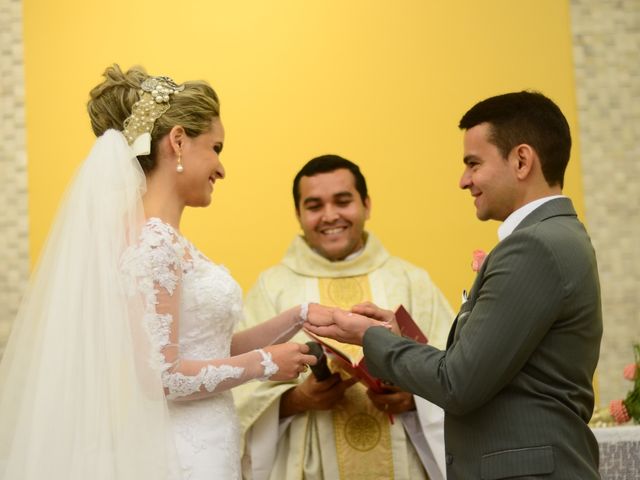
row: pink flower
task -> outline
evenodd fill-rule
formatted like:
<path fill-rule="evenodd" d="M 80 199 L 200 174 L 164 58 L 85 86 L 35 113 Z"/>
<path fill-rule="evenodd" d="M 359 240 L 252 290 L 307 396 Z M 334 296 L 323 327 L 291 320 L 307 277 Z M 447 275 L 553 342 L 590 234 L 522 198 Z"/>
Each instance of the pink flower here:
<path fill-rule="evenodd" d="M 480 249 L 477 249 L 473 251 L 472 256 L 472 270 L 477 273 L 480 269 L 483 263 L 486 256 L 486 252 Z"/>
<path fill-rule="evenodd" d="M 637 371 L 637 364 L 633 363 L 628 365 L 624 368 L 623 373 L 624 378 L 630 381 L 632 381 L 636 379 Z"/>
<path fill-rule="evenodd" d="M 628 422 L 630 420 L 630 416 L 625 405 L 622 400 L 618 399 L 619 400 L 613 400 L 610 402 L 609 409 L 612 416 L 616 423 L 620 424 Z"/>

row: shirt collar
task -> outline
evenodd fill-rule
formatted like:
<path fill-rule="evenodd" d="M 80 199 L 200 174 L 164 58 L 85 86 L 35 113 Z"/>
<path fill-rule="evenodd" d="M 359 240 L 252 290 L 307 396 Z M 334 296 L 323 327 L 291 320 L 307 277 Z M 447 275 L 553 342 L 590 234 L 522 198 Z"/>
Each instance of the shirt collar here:
<path fill-rule="evenodd" d="M 512 212 L 498 228 L 498 236 L 500 241 L 501 241 L 510 235 L 520 223 L 523 219 L 536 209 L 545 203 L 553 199 L 566 197 L 563 195 L 553 195 L 538 199 L 526 204 L 513 212 Z"/>

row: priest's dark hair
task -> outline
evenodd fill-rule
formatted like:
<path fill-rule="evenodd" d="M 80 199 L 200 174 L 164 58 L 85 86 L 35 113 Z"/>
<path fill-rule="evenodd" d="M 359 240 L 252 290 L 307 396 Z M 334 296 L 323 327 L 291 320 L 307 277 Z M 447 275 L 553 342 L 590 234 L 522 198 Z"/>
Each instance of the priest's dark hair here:
<path fill-rule="evenodd" d="M 305 176 L 310 177 L 322 173 L 328 173 L 340 169 L 346 169 L 350 171 L 354 178 L 355 187 L 364 203 L 368 196 L 366 181 L 358 166 L 354 163 L 338 155 L 332 154 L 327 154 L 321 156 L 315 157 L 305 164 L 295 177 L 293 183 L 293 196 L 296 212 L 299 212 L 300 192 L 299 184 L 302 177 Z"/>

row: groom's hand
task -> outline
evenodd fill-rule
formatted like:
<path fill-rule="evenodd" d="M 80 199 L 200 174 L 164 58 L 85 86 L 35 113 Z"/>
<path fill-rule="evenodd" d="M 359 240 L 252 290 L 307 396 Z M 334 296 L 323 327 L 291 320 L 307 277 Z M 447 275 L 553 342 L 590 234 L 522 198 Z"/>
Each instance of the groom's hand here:
<path fill-rule="evenodd" d="M 371 302 L 363 302 L 352 307 L 351 311 L 358 314 L 380 321 L 387 325 L 395 333 L 399 335 L 400 331 L 396 321 L 395 314 L 393 311 L 383 309 Z"/>
<path fill-rule="evenodd" d="M 332 338 L 341 342 L 359 345 L 362 345 L 362 339 L 367 329 L 373 326 L 383 326 L 390 328 L 389 324 L 358 314 L 337 309 L 334 309 L 331 320 L 327 319 L 310 319 L 304 324 L 304 328 L 315 335 Z"/>

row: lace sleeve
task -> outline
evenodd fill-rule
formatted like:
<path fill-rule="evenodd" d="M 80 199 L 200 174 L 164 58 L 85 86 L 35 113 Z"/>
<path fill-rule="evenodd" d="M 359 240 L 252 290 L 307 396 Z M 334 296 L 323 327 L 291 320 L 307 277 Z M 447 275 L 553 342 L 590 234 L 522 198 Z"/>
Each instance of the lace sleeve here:
<path fill-rule="evenodd" d="M 182 266 L 188 253 L 182 245 L 175 233 L 162 224 L 147 224 L 143 230 L 139 244 L 125 254 L 123 261 L 124 274 L 130 279 L 132 289 L 144 296 L 145 303 L 144 326 L 152 343 L 151 364 L 159 372 L 168 399 L 189 400 L 218 393 L 250 380 L 271 376 L 279 369 L 271 360 L 270 355 L 262 350 L 255 350 L 227 358 L 201 360 L 182 358 L 179 341 L 180 323 L 180 306 L 183 270 Z"/>

